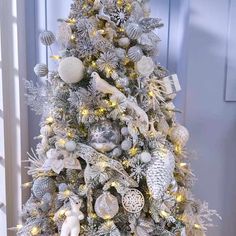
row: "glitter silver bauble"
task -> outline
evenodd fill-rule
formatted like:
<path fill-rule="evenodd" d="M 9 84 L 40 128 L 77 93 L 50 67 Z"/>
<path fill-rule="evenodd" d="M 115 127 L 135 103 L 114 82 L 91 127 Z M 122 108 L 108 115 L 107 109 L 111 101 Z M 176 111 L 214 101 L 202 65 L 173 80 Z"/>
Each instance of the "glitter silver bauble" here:
<path fill-rule="evenodd" d="M 128 56 L 133 62 L 137 62 L 142 58 L 143 54 L 143 53 L 142 49 L 138 46 L 135 46 L 131 47 L 128 51 Z"/>
<path fill-rule="evenodd" d="M 119 88 L 125 88 L 129 86 L 129 79 L 126 77 L 122 78 L 118 78 L 116 81 L 116 86 Z"/>
<path fill-rule="evenodd" d="M 126 31 L 127 35 L 129 38 L 134 40 L 139 38 L 140 37 L 142 33 L 142 29 L 139 24 L 135 23 L 131 23 L 127 26 Z"/>
<path fill-rule="evenodd" d="M 53 194 L 56 190 L 56 185 L 53 179 L 48 177 L 39 177 L 34 181 L 32 189 L 34 196 L 39 199 L 43 199 L 42 198 L 46 193 L 50 193 Z"/>
<path fill-rule="evenodd" d="M 115 125 L 108 121 L 102 121 L 93 125 L 90 129 L 89 140 L 89 144 L 98 151 L 103 152 L 103 153 L 108 152 L 112 150 L 116 147 L 117 147 L 120 142 L 120 132 L 118 126 Z"/>
<path fill-rule="evenodd" d="M 126 37 L 122 38 L 120 38 L 118 42 L 119 46 L 123 48 L 125 48 L 129 47 L 130 43 L 130 39 Z"/>
<path fill-rule="evenodd" d="M 126 58 L 126 50 L 122 48 L 116 48 L 115 51 L 118 58 L 122 60 Z"/>
<path fill-rule="evenodd" d="M 122 197 L 122 204 L 125 210 L 131 213 L 135 214 L 141 212 L 142 208 L 143 209 L 145 202 L 143 194 L 138 190 L 136 189 L 129 189 L 129 190 L 125 192 L 125 193 Z"/>
<path fill-rule="evenodd" d="M 173 174 L 175 166 L 175 159 L 173 153 L 166 149 L 159 149 L 161 150 L 157 150 L 153 151 L 152 156 L 152 160 L 148 166 L 146 173 L 146 177 L 147 183 L 151 196 L 156 200 L 161 200 L 161 198 L 169 186 L 173 178 Z"/>
<path fill-rule="evenodd" d="M 151 161 L 152 158 L 150 153 L 146 151 L 142 152 L 140 155 L 140 159 L 143 163 L 147 163 Z"/>
<path fill-rule="evenodd" d="M 67 151 L 71 152 L 75 151 L 76 147 L 76 143 L 75 142 L 71 140 L 71 141 L 66 142 L 65 147 Z"/>
<path fill-rule="evenodd" d="M 174 144 L 182 146 L 182 147 L 185 146 L 189 139 L 189 133 L 187 129 L 183 126 L 179 124 L 176 125 L 170 129 L 169 133 L 169 137 L 170 139 Z"/>
<path fill-rule="evenodd" d="M 34 70 L 35 74 L 39 77 L 43 77 L 47 76 L 49 71 L 48 70 L 48 66 L 46 64 L 40 63 L 41 64 L 36 64 L 34 68 Z"/>
<path fill-rule="evenodd" d="M 121 146 L 122 150 L 127 151 L 131 149 L 132 147 L 132 141 L 127 139 L 128 140 L 124 140 L 121 144 Z"/>
<path fill-rule="evenodd" d="M 108 220 L 113 218 L 119 211 L 119 206 L 117 198 L 110 193 L 109 192 L 105 192 L 100 196 L 98 197 L 95 203 L 95 211 L 97 215 L 103 219 Z"/>
<path fill-rule="evenodd" d="M 48 31 L 47 30 L 42 32 L 41 32 L 39 36 L 39 38 L 42 44 L 46 46 L 50 46 L 51 45 L 55 42 L 56 38 L 54 34 L 52 33 L 54 32 Z"/>

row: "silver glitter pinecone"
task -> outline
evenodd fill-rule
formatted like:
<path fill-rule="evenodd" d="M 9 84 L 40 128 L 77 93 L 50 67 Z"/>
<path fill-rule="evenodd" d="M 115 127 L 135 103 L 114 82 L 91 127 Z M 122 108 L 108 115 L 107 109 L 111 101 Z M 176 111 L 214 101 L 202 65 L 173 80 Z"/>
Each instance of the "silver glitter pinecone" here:
<path fill-rule="evenodd" d="M 161 151 L 159 150 L 155 150 L 152 154 L 153 159 L 152 160 L 148 166 L 146 173 L 146 178 L 148 187 L 152 197 L 156 200 L 160 200 L 163 195 L 169 186 L 173 178 L 173 174 L 175 166 L 175 159 L 173 153 L 168 150 Z"/>
<path fill-rule="evenodd" d="M 56 190 L 56 185 L 53 179 L 52 179 L 48 177 L 39 177 L 39 178 L 35 180 L 32 189 L 33 193 L 36 198 L 41 199 L 42 199 L 45 194 L 47 193 L 51 193 L 51 194 L 55 192 Z"/>

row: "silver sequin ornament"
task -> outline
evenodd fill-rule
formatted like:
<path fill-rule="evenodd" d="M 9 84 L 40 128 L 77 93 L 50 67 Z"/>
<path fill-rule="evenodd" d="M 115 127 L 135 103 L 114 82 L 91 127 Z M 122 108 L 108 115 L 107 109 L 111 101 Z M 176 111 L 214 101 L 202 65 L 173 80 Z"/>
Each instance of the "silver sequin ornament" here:
<path fill-rule="evenodd" d="M 39 177 L 34 181 L 32 189 L 34 196 L 39 199 L 43 199 L 42 198 L 46 193 L 50 193 L 53 194 L 56 190 L 56 185 L 53 179 L 48 177 Z"/>
<path fill-rule="evenodd" d="M 189 133 L 187 129 L 183 126 L 179 124 L 176 125 L 170 129 L 169 133 L 169 137 L 172 142 L 176 145 L 185 146 L 189 139 Z"/>
<path fill-rule="evenodd" d="M 131 47 L 128 51 L 128 56 L 133 62 L 137 62 L 142 58 L 143 54 L 143 53 L 142 49 L 138 46 L 135 46 Z"/>
<path fill-rule="evenodd" d="M 152 156 L 152 160 L 148 166 L 146 173 L 146 177 L 147 183 L 151 196 L 156 200 L 161 200 L 162 197 L 165 192 L 169 186 L 173 178 L 173 174 L 175 166 L 175 159 L 173 153 L 166 149 L 160 149 L 153 151 Z"/>
<path fill-rule="evenodd" d="M 50 46 L 51 45 L 55 42 L 56 38 L 54 34 L 52 33 L 54 32 L 48 31 L 47 30 L 42 32 L 41 32 L 39 36 L 39 38 L 42 44 L 46 46 Z"/>
<path fill-rule="evenodd" d="M 127 26 L 126 31 L 127 35 L 129 38 L 134 40 L 139 38 L 140 37 L 142 33 L 142 29 L 139 24 L 135 23 L 131 23 Z"/>
<path fill-rule="evenodd" d="M 43 77 L 47 76 L 49 71 L 48 70 L 48 66 L 46 64 L 40 63 L 38 64 L 36 64 L 34 68 L 34 70 L 35 74 L 39 77 Z"/>
<path fill-rule="evenodd" d="M 98 197 L 95 203 L 95 211 L 97 215 L 103 219 L 107 220 L 111 219 L 117 214 L 119 210 L 119 206 L 117 198 L 110 193 L 109 192 L 105 192 L 100 196 Z"/>

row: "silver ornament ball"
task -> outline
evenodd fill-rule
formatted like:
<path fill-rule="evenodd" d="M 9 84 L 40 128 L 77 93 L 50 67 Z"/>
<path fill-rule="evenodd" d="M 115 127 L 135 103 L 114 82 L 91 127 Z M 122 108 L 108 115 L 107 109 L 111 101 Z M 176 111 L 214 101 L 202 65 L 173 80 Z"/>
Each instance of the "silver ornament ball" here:
<path fill-rule="evenodd" d="M 146 151 L 145 151 L 140 154 L 140 158 L 143 163 L 147 163 L 151 161 L 152 157 L 150 153 Z"/>
<path fill-rule="evenodd" d="M 127 139 L 128 140 L 124 140 L 121 144 L 121 146 L 122 150 L 127 151 L 131 149 L 132 147 L 132 141 Z"/>
<path fill-rule="evenodd" d="M 71 141 L 66 142 L 65 147 L 67 151 L 71 152 L 75 151 L 76 147 L 76 143 L 75 142 L 71 140 Z"/>
<path fill-rule="evenodd" d="M 142 58 L 143 54 L 143 53 L 142 49 L 138 46 L 135 46 L 131 47 L 128 51 L 128 56 L 133 62 L 137 62 Z"/>
<path fill-rule="evenodd" d="M 118 43 L 120 47 L 125 48 L 129 47 L 130 43 L 130 39 L 126 37 L 119 39 Z"/>
<path fill-rule="evenodd" d="M 50 46 L 51 45 L 55 42 L 56 38 L 54 34 L 52 33 L 54 32 L 48 31 L 47 30 L 42 32 L 41 32 L 39 36 L 39 38 L 42 44 L 46 46 Z"/>
<path fill-rule="evenodd" d="M 118 146 L 120 142 L 120 131 L 117 125 L 114 124 L 109 121 L 102 121 L 95 124 L 90 128 L 89 139 L 89 144 L 98 151 L 99 151 L 103 153 L 108 152 L 112 150 Z"/>
<path fill-rule="evenodd" d="M 128 136 L 129 134 L 128 128 L 127 127 L 123 127 L 121 130 L 121 134 L 124 136 Z"/>
<path fill-rule="evenodd" d="M 53 134 L 53 130 L 51 126 L 50 125 L 46 125 L 42 127 L 41 126 L 40 133 L 42 135 L 48 137 L 52 135 Z"/>
<path fill-rule="evenodd" d="M 95 211 L 97 215 L 103 219 L 108 220 L 113 218 L 119 211 L 119 206 L 117 198 L 110 193 L 109 192 L 105 192 L 100 196 L 98 197 L 95 203 Z"/>
<path fill-rule="evenodd" d="M 46 64 L 40 63 L 38 64 L 36 64 L 34 68 L 34 70 L 35 74 L 39 77 L 43 77 L 47 76 L 49 71 L 48 70 L 48 66 Z"/>
<path fill-rule="evenodd" d="M 34 181 L 32 189 L 34 196 L 39 199 L 43 199 L 41 198 L 47 193 L 53 194 L 56 190 L 56 185 L 53 179 L 52 179 L 48 177 L 39 177 Z"/>
<path fill-rule="evenodd" d="M 127 35 L 129 38 L 134 40 L 139 38 L 140 37 L 142 33 L 142 29 L 139 24 L 135 23 L 131 23 L 127 26 L 126 31 Z"/>

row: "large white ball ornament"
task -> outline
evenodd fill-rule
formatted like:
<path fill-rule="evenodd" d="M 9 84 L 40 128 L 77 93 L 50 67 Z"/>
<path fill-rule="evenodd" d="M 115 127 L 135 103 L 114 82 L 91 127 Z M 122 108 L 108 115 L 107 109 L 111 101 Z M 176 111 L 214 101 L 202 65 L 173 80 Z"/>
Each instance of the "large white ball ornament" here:
<path fill-rule="evenodd" d="M 82 80 L 84 71 L 84 66 L 81 60 L 75 57 L 68 57 L 66 58 L 65 58 L 60 62 L 58 70 L 59 75 L 64 82 L 69 83 L 77 83 Z"/>
<path fill-rule="evenodd" d="M 169 137 L 170 139 L 174 144 L 182 146 L 182 147 L 185 146 L 189 139 L 189 131 L 183 126 L 179 124 L 176 124 L 175 126 L 170 129 L 169 133 Z"/>

